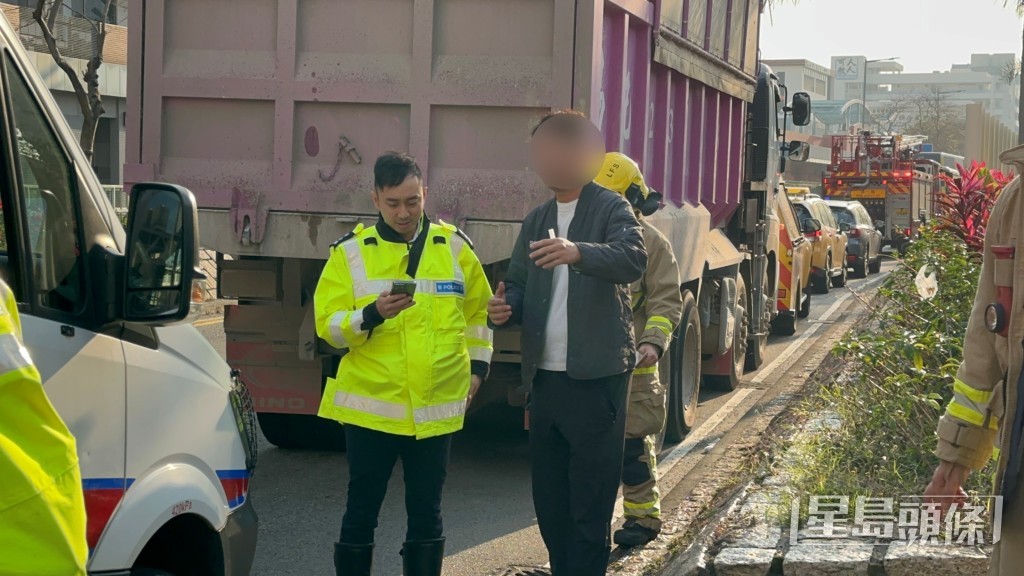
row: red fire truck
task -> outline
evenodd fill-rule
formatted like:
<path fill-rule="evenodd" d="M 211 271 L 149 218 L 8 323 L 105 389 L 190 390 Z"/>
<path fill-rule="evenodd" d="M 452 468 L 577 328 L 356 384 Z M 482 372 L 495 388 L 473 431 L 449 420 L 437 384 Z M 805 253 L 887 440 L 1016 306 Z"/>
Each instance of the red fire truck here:
<path fill-rule="evenodd" d="M 926 214 L 931 214 L 934 176 L 916 167 L 912 146 L 904 143 L 901 135 L 873 135 L 869 131 L 856 134 L 832 135 L 831 160 L 823 176 L 822 185 L 823 197 L 832 200 L 856 200 L 863 204 L 885 238 L 885 244 L 902 252 L 915 233 L 919 223 Z"/>

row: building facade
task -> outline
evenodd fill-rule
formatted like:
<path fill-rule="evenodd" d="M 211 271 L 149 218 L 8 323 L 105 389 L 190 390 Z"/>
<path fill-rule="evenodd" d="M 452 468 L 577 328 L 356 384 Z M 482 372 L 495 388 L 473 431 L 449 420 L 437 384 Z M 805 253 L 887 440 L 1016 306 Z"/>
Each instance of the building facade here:
<path fill-rule="evenodd" d="M 99 69 L 99 84 L 105 111 L 98 125 L 94 147 L 93 167 L 101 182 L 108 185 L 122 184 L 122 169 L 124 157 L 124 122 L 126 106 L 127 68 L 127 29 L 122 25 L 127 17 L 124 3 L 115 1 L 106 17 L 107 33 L 102 53 L 103 63 Z M 57 66 L 49 52 L 40 28 L 32 16 L 37 0 L 18 0 L 0 4 L 0 9 L 20 38 L 28 53 L 29 58 L 50 90 L 70 126 L 77 136 L 81 134 L 83 116 L 71 83 L 64 71 Z M 103 17 L 104 0 L 65 0 L 52 31 L 63 56 L 80 75 L 95 52 L 96 41 L 95 20 Z"/>
<path fill-rule="evenodd" d="M 769 66 L 779 79 L 787 88 L 790 95 L 799 92 L 806 92 L 812 97 L 812 115 L 816 103 L 827 101 L 831 98 L 832 84 L 832 73 L 828 67 L 803 59 L 792 59 L 788 60 L 766 60 L 762 62 Z M 819 135 L 827 132 L 827 124 L 823 122 L 815 115 L 811 123 L 807 126 L 800 127 L 790 126 L 790 130 L 797 133 Z"/>

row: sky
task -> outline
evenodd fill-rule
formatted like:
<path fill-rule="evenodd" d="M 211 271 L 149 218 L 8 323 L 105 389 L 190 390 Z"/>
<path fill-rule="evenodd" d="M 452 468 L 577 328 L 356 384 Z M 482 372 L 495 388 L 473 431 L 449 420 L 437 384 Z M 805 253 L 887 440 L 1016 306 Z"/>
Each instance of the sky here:
<path fill-rule="evenodd" d="M 1020 56 L 1022 44 L 1022 23 L 1012 8 L 1004 7 L 1002 0 L 857 0 L 852 2 L 836 0 L 801 0 L 795 5 L 786 0 L 784 4 L 764 13 L 761 28 L 761 46 L 763 59 L 806 59 L 828 67 L 832 56 L 863 55 L 870 59 L 898 57 L 906 72 L 948 71 L 953 63 L 969 63 L 971 53 L 1015 53 Z"/>

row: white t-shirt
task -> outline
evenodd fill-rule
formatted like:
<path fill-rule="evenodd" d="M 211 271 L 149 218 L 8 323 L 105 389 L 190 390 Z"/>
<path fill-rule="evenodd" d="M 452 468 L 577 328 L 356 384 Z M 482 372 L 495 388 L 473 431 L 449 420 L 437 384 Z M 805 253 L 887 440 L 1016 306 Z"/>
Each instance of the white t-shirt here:
<path fill-rule="evenodd" d="M 547 371 L 566 372 L 568 335 L 567 324 L 567 310 L 569 267 L 564 264 L 553 269 L 552 290 L 549 311 L 547 320 L 545 345 L 539 368 Z M 567 203 L 556 203 L 558 212 L 557 219 L 557 237 L 566 237 L 578 203 L 578 199 Z"/>

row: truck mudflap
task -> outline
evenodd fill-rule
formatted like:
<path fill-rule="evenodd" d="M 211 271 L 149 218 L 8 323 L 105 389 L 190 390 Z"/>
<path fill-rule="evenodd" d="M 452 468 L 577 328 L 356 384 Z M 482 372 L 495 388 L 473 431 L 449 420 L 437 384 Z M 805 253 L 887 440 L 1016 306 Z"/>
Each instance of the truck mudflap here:
<path fill-rule="evenodd" d="M 257 545 L 258 533 L 258 518 L 254 507 L 251 498 L 247 498 L 242 505 L 234 509 L 228 516 L 225 526 L 220 532 L 220 537 L 225 565 L 223 573 L 227 576 L 248 576 L 251 572 Z"/>

